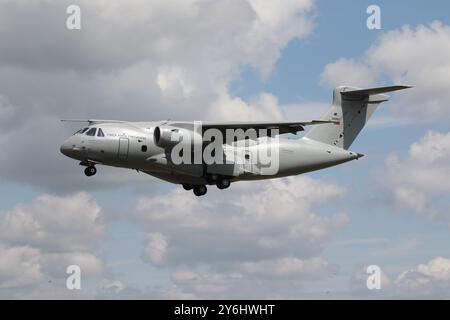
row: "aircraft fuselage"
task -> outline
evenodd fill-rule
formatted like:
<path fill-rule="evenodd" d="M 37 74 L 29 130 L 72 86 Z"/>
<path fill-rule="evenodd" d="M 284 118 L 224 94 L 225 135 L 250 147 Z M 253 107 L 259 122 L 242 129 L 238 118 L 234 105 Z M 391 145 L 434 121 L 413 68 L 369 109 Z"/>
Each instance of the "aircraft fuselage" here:
<path fill-rule="evenodd" d="M 217 176 L 224 176 L 231 181 L 269 179 L 299 174 L 329 167 L 359 158 L 361 155 L 344 149 L 305 138 L 299 139 L 286 139 L 280 138 L 276 141 L 278 150 L 277 167 L 275 171 L 268 174 L 262 174 L 258 163 L 253 160 L 260 149 L 267 147 L 267 143 L 262 139 L 256 139 L 247 149 L 248 157 L 240 164 L 228 164 L 206 165 L 204 163 L 175 165 L 171 163 L 167 150 L 156 145 L 154 139 L 154 131 L 157 126 L 171 124 L 166 122 L 128 122 L 124 123 L 104 123 L 92 124 L 82 133 L 78 133 L 68 138 L 61 147 L 61 151 L 64 155 L 77 160 L 88 169 L 96 164 L 133 169 L 138 170 L 170 182 L 191 186 L 216 184 Z M 228 150 L 239 147 L 227 145 Z M 94 136 L 88 133 L 95 127 Z M 101 128 L 102 135 L 98 135 Z"/>

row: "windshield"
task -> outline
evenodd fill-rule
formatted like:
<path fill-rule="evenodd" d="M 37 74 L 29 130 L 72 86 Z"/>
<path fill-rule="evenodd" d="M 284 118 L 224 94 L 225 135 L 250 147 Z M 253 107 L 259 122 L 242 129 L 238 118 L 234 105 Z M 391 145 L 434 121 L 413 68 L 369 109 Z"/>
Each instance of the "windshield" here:
<path fill-rule="evenodd" d="M 86 132 L 86 135 L 91 136 L 95 136 L 96 132 L 97 129 L 95 128 L 91 128 L 90 130 Z"/>
<path fill-rule="evenodd" d="M 74 134 L 74 135 L 78 134 L 82 134 L 88 130 L 90 128 L 84 128 L 79 130 L 75 133 Z"/>

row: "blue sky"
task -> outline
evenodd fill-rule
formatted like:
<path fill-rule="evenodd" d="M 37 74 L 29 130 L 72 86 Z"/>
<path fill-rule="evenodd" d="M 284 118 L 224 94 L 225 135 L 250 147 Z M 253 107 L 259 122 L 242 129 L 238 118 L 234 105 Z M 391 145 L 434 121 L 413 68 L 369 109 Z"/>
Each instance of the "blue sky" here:
<path fill-rule="evenodd" d="M 393 37 L 419 49 L 424 47 L 417 27 L 438 20 L 443 24 L 431 36 L 442 37 L 425 45 L 436 45 L 436 52 L 447 52 L 449 43 L 450 5 L 447 1 L 299 1 L 298 16 L 289 14 L 290 22 L 265 31 L 280 41 L 262 35 L 259 46 L 269 53 L 263 60 L 257 50 L 230 40 L 230 49 L 222 48 L 209 28 L 222 28 L 225 39 L 246 36 L 246 18 L 264 24 L 262 13 L 245 2 L 219 1 L 223 5 L 221 19 L 198 26 L 189 18 L 199 13 L 186 4 L 186 15 L 181 3 L 165 6 L 157 1 L 121 8 L 142 17 L 133 21 L 121 21 L 118 16 L 102 21 L 86 1 L 79 4 L 107 36 L 98 38 L 92 28 L 75 36 L 66 30 L 47 32 L 64 4 L 51 3 L 38 10 L 34 6 L 24 9 L 0 1 L 17 21 L 23 14 L 34 20 L 38 12 L 46 12 L 50 22 L 36 30 L 42 33 L 42 52 L 59 52 L 55 66 L 37 51 L 35 57 L 24 52 L 24 45 L 7 34 L 28 34 L 10 20 L 0 36 L 13 49 L 0 52 L 0 86 L 13 76 L 12 85 L 37 79 L 36 86 L 25 85 L 23 93 L 0 88 L 0 123 L 7 125 L 24 114 L 26 118 L 13 130 L 27 143 L 8 147 L 14 137 L 8 136 L 2 143 L 12 155 L 1 158 L 3 173 L 0 182 L 0 216 L 5 226 L 11 228 L 5 217 L 26 213 L 45 229 L 49 218 L 35 202 L 43 193 L 66 200 L 81 192 L 101 208 L 102 221 L 92 221 L 93 225 L 101 224 L 104 230 L 101 236 L 85 230 L 79 235 L 92 240 L 92 246 L 80 245 L 82 251 L 97 257 L 102 269 L 87 276 L 86 285 L 80 293 L 67 292 L 64 287 L 63 258 L 56 274 L 45 262 L 51 254 L 78 255 L 81 251 L 61 250 L 53 252 L 45 242 L 20 234 L 0 238 L 0 249 L 12 254 L 18 246 L 40 250 L 36 259 L 41 271 L 31 273 L 24 280 L 14 272 L 0 274 L 0 297 L 52 296 L 54 292 L 71 299 L 77 295 L 92 297 L 208 298 L 241 297 L 232 293 L 241 290 L 249 297 L 329 298 L 426 297 L 421 289 L 435 297 L 448 298 L 441 290 L 450 287 L 450 274 L 445 265 L 450 259 L 449 190 L 445 183 L 424 187 L 421 180 L 408 177 L 429 169 L 444 178 L 449 168 L 440 162 L 449 160 L 447 141 L 450 99 L 444 92 L 435 99 L 441 108 L 432 109 L 425 98 L 433 89 L 423 85 L 428 80 L 418 77 L 424 69 L 436 68 L 431 57 L 423 54 L 399 70 L 392 66 L 389 49 Z M 343 68 L 338 80 L 343 81 L 361 71 L 365 80 L 376 85 L 389 85 L 399 79 L 419 83 L 397 83 L 415 85 L 416 94 L 394 93 L 391 101 L 381 105 L 373 121 L 388 119 L 388 125 L 367 126 L 350 149 L 365 154 L 362 159 L 306 175 L 314 182 L 298 177 L 281 182 L 291 189 L 312 184 L 338 189 L 323 200 L 305 200 L 305 215 L 312 214 L 320 220 L 326 236 L 304 252 L 286 246 L 285 256 L 252 260 L 244 254 L 225 254 L 216 261 L 199 247 L 183 247 L 182 243 L 197 245 L 194 232 L 179 221 L 190 213 L 198 223 L 207 219 L 213 233 L 217 226 L 212 216 L 220 213 L 217 224 L 226 223 L 227 211 L 241 219 L 248 208 L 239 202 L 244 195 L 254 202 L 268 190 L 279 190 L 279 185 L 263 182 L 256 186 L 247 183 L 229 193 L 212 190 L 202 201 L 193 203 L 174 186 L 127 170 L 102 168 L 96 182 L 87 181 L 77 164 L 59 154 L 57 144 L 77 128 L 55 124 L 57 119 L 69 115 L 81 118 L 101 114 L 101 118 L 123 118 L 155 120 L 166 117 L 224 115 L 225 120 L 233 120 L 235 99 L 241 99 L 248 108 L 257 107 L 264 92 L 278 100 L 271 108 L 282 113 L 309 105 L 321 105 L 320 114 L 331 100 L 332 85 L 327 65 Z M 275 264 L 292 258 L 307 262 L 316 257 L 325 268 L 304 273 L 299 270 L 280 279 L 259 271 L 241 271 L 250 263 Z M 354 290 L 355 276 L 363 266 L 378 264 L 389 279 L 387 289 L 376 292 Z M 37 127 L 52 137 L 42 145 L 33 164 L 33 155 L 23 160 L 24 151 Z M 402 291 L 406 286 L 398 276 L 412 270 L 427 280 L 430 287 Z M 382 30 L 368 30 L 366 9 L 371 3 L 381 7 Z M 414 143 L 422 150 L 442 150 L 443 156 L 429 164 L 423 164 L 421 158 L 409 151 Z M 425 198 L 423 206 L 416 208 L 399 196 L 404 189 Z M 152 219 L 159 210 L 163 212 L 180 211 L 167 225 Z M 253 291 L 236 283 L 232 275 L 242 272 L 244 285 L 264 284 L 262 291 Z M 312 31 L 302 34 L 294 22 L 303 17 Z M 192 34 L 183 33 L 179 16 L 193 24 Z M 174 50 L 152 48 L 168 39 L 173 41 Z M 163 260 L 157 260 L 151 251 L 162 241 Z M 63 219 L 65 208 L 55 204 L 47 208 Z M 235 245 L 227 236 L 225 227 L 222 244 L 228 251 Z M 143 14 L 160 10 L 165 11 L 156 22 Z M 447 85 L 450 81 L 437 75 L 433 83 L 438 87 Z M 269 77 L 260 76 L 268 60 L 273 64 Z M 182 249 L 193 257 L 182 261 L 174 255 Z M 387 161 L 395 153 L 405 171 Z M 49 227 L 50 240 L 58 243 L 60 234 Z M 340 59 L 353 60 L 356 68 L 346 68 Z M 82 197 L 87 212 L 95 212 L 91 202 Z M 215 240 L 207 231 L 199 231 L 203 240 Z M 4 279 L 17 279 L 16 285 L 1 285 Z M 406 61 L 410 51 L 401 49 L 391 55 L 403 54 Z M 175 280 L 187 273 L 196 280 Z M 429 217 L 428 213 L 435 209 L 442 214 L 438 217 Z M 411 26 L 413 36 L 400 28 L 405 25 Z M 334 217 L 341 213 L 347 217 L 345 223 Z M 322 275 L 337 266 L 338 271 L 329 276 Z M 239 13 L 244 21 L 238 23 L 232 18 Z M 49 288 L 45 279 L 52 279 L 55 287 Z M 443 135 L 426 138 L 429 131 Z M 370 55 L 376 50 L 388 58 Z M 185 203 L 186 212 L 179 208 L 176 203 Z M 374 69 L 381 74 L 369 80 Z M 65 223 L 77 216 L 77 208 Z M 261 57 L 262 64 L 250 65 Z M 164 85 L 154 79 L 167 79 Z M 102 51 L 107 44 L 114 49 Z M 404 114 L 409 122 L 402 124 Z M 46 92 L 55 93 L 50 99 Z"/>
<path fill-rule="evenodd" d="M 319 85 L 319 76 L 322 72 L 325 65 L 342 57 L 351 57 L 358 58 L 368 49 L 381 33 L 398 28 L 406 24 L 413 26 L 421 24 L 427 24 L 435 20 L 448 21 L 448 14 L 447 10 L 449 5 L 446 1 L 434 1 L 432 6 L 423 1 L 412 2 L 408 1 L 357 1 L 344 0 L 339 2 L 327 1 L 316 1 L 317 14 L 314 33 L 307 40 L 292 40 L 283 51 L 272 76 L 266 81 L 261 81 L 261 77 L 252 68 L 243 66 L 242 76 L 234 91 L 244 97 L 250 97 L 263 90 L 276 93 L 279 100 L 283 103 L 296 103 L 300 101 L 329 101 L 330 97 L 329 88 Z M 382 30 L 370 30 L 365 27 L 367 18 L 366 9 L 371 4 L 379 5 L 382 10 Z"/>
<path fill-rule="evenodd" d="M 333 168 L 313 174 L 318 177 L 326 176 L 348 187 L 352 191 L 345 199 L 335 205 L 351 214 L 351 222 L 344 231 L 336 235 L 332 245 L 326 249 L 325 255 L 332 260 L 346 261 L 345 268 L 350 269 L 356 264 L 370 264 L 370 253 L 384 250 L 394 243 L 416 239 L 422 243 L 417 251 L 409 252 L 403 255 L 371 258 L 392 271 L 418 264 L 437 255 L 448 255 L 448 244 L 450 239 L 448 225 L 439 221 L 424 221 L 423 217 L 390 212 L 383 204 L 386 195 L 380 194 L 373 182 L 376 169 L 391 151 L 406 152 L 411 144 L 430 129 L 448 131 L 448 125 L 444 123 L 416 123 L 413 127 L 371 128 L 363 133 L 351 148 L 368 156 L 360 161 L 343 165 L 341 168 Z M 282 104 L 317 101 L 330 101 L 331 97 L 330 88 L 320 84 L 319 76 L 323 71 L 325 65 L 342 57 L 358 59 L 377 39 L 381 33 L 398 28 L 406 24 L 413 26 L 439 20 L 445 23 L 449 21 L 449 3 L 444 1 L 435 1 L 431 4 L 423 1 L 357 1 L 317 1 L 317 16 L 314 34 L 304 41 L 294 40 L 285 48 L 274 72 L 268 81 L 262 81 L 256 72 L 250 68 L 244 68 L 242 78 L 237 85 L 236 93 L 246 96 L 251 96 L 262 90 L 274 93 Z M 382 30 L 368 30 L 365 26 L 367 17 L 364 13 L 367 7 L 372 4 L 378 4 L 382 11 Z M 365 245 L 340 245 L 347 240 L 366 239 L 370 238 L 390 241 Z M 389 104 L 381 107 L 381 109 L 389 108 Z"/>

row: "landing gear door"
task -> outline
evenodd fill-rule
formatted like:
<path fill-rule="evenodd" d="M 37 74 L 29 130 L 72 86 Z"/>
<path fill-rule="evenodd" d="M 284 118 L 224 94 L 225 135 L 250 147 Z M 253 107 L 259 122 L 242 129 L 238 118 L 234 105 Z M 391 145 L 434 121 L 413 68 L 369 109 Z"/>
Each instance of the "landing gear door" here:
<path fill-rule="evenodd" d="M 120 138 L 119 140 L 118 155 L 118 159 L 121 160 L 127 160 L 129 151 L 129 139 L 127 138 Z"/>

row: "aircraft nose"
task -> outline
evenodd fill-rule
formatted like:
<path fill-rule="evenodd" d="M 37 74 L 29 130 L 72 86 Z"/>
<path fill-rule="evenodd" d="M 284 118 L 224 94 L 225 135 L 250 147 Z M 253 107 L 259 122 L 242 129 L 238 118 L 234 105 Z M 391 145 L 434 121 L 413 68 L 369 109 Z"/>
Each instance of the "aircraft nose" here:
<path fill-rule="evenodd" d="M 70 150 L 71 149 L 68 142 L 66 140 L 60 147 L 60 151 L 63 155 L 68 156 L 69 156 Z"/>

